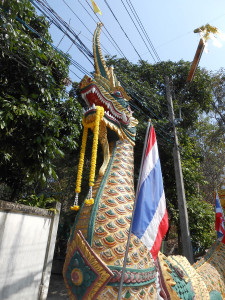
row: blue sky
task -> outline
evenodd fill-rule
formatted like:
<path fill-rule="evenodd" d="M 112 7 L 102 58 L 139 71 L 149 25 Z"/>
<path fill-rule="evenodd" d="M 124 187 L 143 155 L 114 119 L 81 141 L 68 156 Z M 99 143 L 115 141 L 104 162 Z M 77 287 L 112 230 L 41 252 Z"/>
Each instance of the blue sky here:
<path fill-rule="evenodd" d="M 207 23 L 218 28 L 221 32 L 225 33 L 225 0 L 191 0 L 187 1 L 179 0 L 159 0 L 155 1 L 147 0 L 130 0 L 134 7 L 161 61 L 168 61 L 166 60 L 178 61 L 181 59 L 188 61 L 192 61 L 200 39 L 198 34 L 193 33 L 193 30 Z M 129 16 L 123 5 L 123 2 L 131 14 L 126 0 L 95 0 L 102 12 L 102 16 L 97 14 L 113 38 L 117 43 L 128 60 L 137 63 L 140 55 L 142 59 L 146 60 L 150 63 L 154 63 L 152 57 Z M 90 8 L 85 0 L 46 0 L 49 4 L 74 30 L 79 36 L 85 45 L 92 51 L 92 36 L 98 20 L 93 12 Z M 93 71 L 93 66 L 78 49 L 73 45 L 70 49 L 71 43 L 66 36 L 62 41 L 63 33 L 52 24 L 50 30 L 55 45 L 59 44 L 59 48 L 64 51 L 68 51 L 72 58 L 78 62 L 89 71 Z M 203 53 L 199 66 L 215 71 L 225 67 L 225 41 L 221 42 L 224 46 L 220 48 L 214 47 L 211 40 L 208 44 L 209 53 Z M 103 47 L 112 55 L 121 56 L 109 41 L 103 32 L 100 37 L 100 41 Z M 126 36 L 105 3 L 108 3 L 125 32 Z M 81 78 L 85 75 L 73 66 L 70 68 Z M 79 81 L 78 77 L 71 73 L 70 75 L 72 80 Z M 80 20 L 76 17 L 70 9 L 66 6 L 65 1 L 78 16 Z M 136 49 L 136 52 L 128 40 L 128 37 Z M 91 0 L 86 1 L 91 5 Z"/>

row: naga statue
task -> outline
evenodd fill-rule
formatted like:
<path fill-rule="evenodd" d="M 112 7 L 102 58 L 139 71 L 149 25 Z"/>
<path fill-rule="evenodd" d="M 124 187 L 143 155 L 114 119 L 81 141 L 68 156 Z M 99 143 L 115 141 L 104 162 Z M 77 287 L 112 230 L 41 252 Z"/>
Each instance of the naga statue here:
<path fill-rule="evenodd" d="M 63 272 L 64 279 L 70 299 L 99 299 L 117 299 L 129 231 L 135 196 L 133 175 L 134 169 L 133 149 L 135 144 L 135 134 L 138 121 L 133 117 L 129 104 L 130 99 L 115 75 L 112 67 L 107 68 L 100 49 L 99 37 L 102 23 L 98 23 L 93 39 L 93 47 L 95 67 L 94 78 L 85 76 L 80 83 L 81 96 L 89 108 L 84 114 L 83 119 L 84 127 L 76 187 L 76 196 L 74 205 L 70 209 L 79 210 L 74 224 L 71 230 Z M 156 261 L 153 260 L 149 251 L 135 235 L 131 234 L 122 290 L 121 299 L 169 299 L 173 300 L 180 299 L 225 299 L 225 245 L 218 242 L 208 251 L 206 256 L 192 266 L 184 256 L 165 256 L 160 252 Z M 88 197 L 81 206 L 78 205 L 78 196 L 80 189 L 87 134 L 89 128 L 94 132 Z M 98 140 L 103 148 L 103 163 L 95 180 L 96 159 Z"/>

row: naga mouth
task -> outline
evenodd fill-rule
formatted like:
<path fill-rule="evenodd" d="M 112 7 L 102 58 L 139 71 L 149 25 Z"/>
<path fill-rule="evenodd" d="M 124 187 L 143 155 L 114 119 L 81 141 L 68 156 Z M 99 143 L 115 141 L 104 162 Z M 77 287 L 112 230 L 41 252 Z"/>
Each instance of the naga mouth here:
<path fill-rule="evenodd" d="M 102 94 L 101 92 L 95 84 L 92 84 L 87 87 L 83 89 L 82 88 L 81 95 L 83 99 L 86 103 L 88 105 L 89 109 L 85 114 L 85 115 L 93 112 L 96 110 L 96 106 L 103 106 L 105 111 L 105 116 L 106 118 L 118 123 L 123 123 L 121 124 L 128 125 L 129 123 L 129 118 L 126 116 L 125 112 L 120 112 L 116 109 L 111 100 L 107 100 Z"/>

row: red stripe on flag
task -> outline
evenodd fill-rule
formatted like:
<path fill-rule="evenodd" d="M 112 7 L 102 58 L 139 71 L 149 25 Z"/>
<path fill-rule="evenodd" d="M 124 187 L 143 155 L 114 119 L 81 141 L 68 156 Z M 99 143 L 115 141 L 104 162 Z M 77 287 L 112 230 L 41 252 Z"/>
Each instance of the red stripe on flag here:
<path fill-rule="evenodd" d="M 222 214 L 220 213 L 216 213 L 216 217 L 215 228 L 216 231 L 220 231 L 220 227 L 222 223 Z"/>
<path fill-rule="evenodd" d="M 224 245 L 225 243 L 225 235 L 224 235 L 222 240 L 221 241 Z"/>
<path fill-rule="evenodd" d="M 159 251 L 161 246 L 162 240 L 168 229 L 169 224 L 168 221 L 168 217 L 167 210 L 166 210 L 162 220 L 161 221 L 161 222 L 158 229 L 158 233 L 156 237 L 155 241 L 150 252 L 151 252 L 153 259 L 156 260 Z"/>
<path fill-rule="evenodd" d="M 224 237 L 225 235 L 225 230 L 223 226 L 223 224 L 220 229 L 220 232 L 223 233 Z"/>
<path fill-rule="evenodd" d="M 146 152 L 146 156 L 144 157 L 148 157 L 147 156 L 151 150 L 156 141 L 156 137 L 154 128 L 155 127 L 151 126 L 149 136 L 147 151 Z"/>

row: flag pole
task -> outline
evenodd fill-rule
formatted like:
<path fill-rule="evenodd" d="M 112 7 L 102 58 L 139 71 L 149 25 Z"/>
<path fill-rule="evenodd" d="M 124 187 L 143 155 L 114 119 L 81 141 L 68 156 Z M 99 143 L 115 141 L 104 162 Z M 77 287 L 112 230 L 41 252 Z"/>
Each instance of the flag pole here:
<path fill-rule="evenodd" d="M 132 215 L 130 226 L 128 238 L 127 242 L 126 249 L 121 276 L 118 294 L 117 300 L 120 300 L 121 298 L 122 289 L 123 285 L 124 278 L 126 267 L 127 260 L 129 249 L 131 234 L 132 227 L 134 215 L 134 213 L 136 206 L 137 200 L 137 196 L 139 191 L 140 185 L 140 179 L 142 174 L 143 168 L 143 164 L 146 152 L 146 146 L 148 142 L 149 134 L 151 126 L 151 121 L 149 118 L 148 123 L 145 138 L 142 156 L 141 164 L 137 186 L 135 198 Z"/>
<path fill-rule="evenodd" d="M 145 138 L 143 151 L 142 156 L 141 164 L 140 168 L 138 181 L 137 186 L 135 200 L 136 203 L 136 198 L 139 191 L 140 185 L 140 180 L 142 173 L 144 160 L 147 149 L 146 148 L 147 143 L 148 145 L 149 134 L 151 126 L 151 119 L 149 119 L 148 122 Z M 134 209 L 133 210 L 134 212 Z"/>

